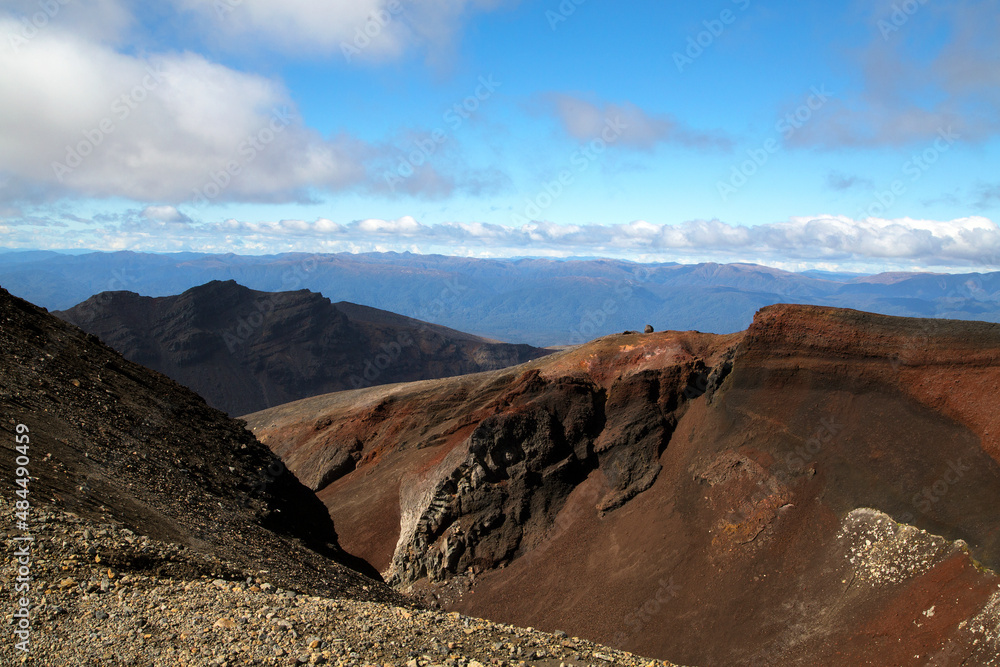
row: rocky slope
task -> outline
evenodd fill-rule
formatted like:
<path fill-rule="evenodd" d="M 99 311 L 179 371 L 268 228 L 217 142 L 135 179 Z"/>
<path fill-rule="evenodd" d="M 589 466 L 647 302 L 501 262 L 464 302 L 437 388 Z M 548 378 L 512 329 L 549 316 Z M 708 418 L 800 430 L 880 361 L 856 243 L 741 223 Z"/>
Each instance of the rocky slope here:
<path fill-rule="evenodd" d="M 161 372 L 201 394 L 212 405 L 234 416 L 326 392 L 396 382 L 435 378 L 506 367 L 545 355 L 547 351 L 525 345 L 505 344 L 375 309 L 348 303 L 332 303 L 322 295 L 306 290 L 273 293 L 250 290 L 232 281 L 213 281 L 175 296 L 152 298 L 125 291 L 103 292 L 70 309 L 55 314 L 97 336 L 131 360 Z"/>
<path fill-rule="evenodd" d="M 128 361 L 91 336 L 0 289 L 0 436 L 0 488 L 8 499 L 14 498 L 16 465 L 15 436 L 28 436 L 29 502 L 33 505 L 51 504 L 94 520 L 112 520 L 154 539 L 180 544 L 232 563 L 248 572 L 271 571 L 275 584 L 310 592 L 400 602 L 404 599 L 385 586 L 357 572 L 379 577 L 365 562 L 342 551 L 326 509 L 244 426 L 209 406 L 199 396 L 162 375 Z M 170 566 L 158 562 L 147 567 L 171 570 Z"/>
<path fill-rule="evenodd" d="M 687 332 L 612 336 L 514 368 L 465 377 L 344 392 L 293 403 L 248 416 L 249 425 L 328 506 L 347 549 L 364 557 L 398 587 L 465 613 L 570 632 L 625 649 L 701 665 L 814 664 L 993 664 L 997 661 L 1000 590 L 994 570 L 1000 565 L 1000 414 L 991 407 L 1000 381 L 1000 327 L 989 324 L 896 318 L 820 307 L 776 306 L 760 310 L 748 332 L 723 337 Z"/>
<path fill-rule="evenodd" d="M 33 512 L 32 531 L 37 540 L 32 574 L 37 591 L 31 611 L 31 652 L 26 658 L 7 641 L 0 645 L 0 662 L 65 667 L 99 665 L 174 667 L 178 665 L 224 667 L 235 665 L 372 665 L 418 667 L 476 667 L 514 665 L 593 667 L 670 667 L 670 663 L 645 659 L 559 632 L 550 634 L 451 613 L 347 598 L 332 599 L 275 587 L 266 571 L 244 578 L 228 565 L 178 545 L 156 541 L 113 523 L 102 523 L 52 508 Z M 0 575 L 0 592 L 6 594 L 16 584 L 7 568 Z M 2 536 L 10 552 L 17 548 L 16 536 L 5 532 Z M 15 510 L 5 496 L 0 498 L 0 509 L 5 515 Z M 171 570 L 135 566 L 138 560 Z M 12 614 L 5 612 L 5 623 L 12 624 Z"/>
<path fill-rule="evenodd" d="M 0 541 L 9 558 L 0 570 L 0 597 L 8 601 L 1 616 L 6 640 L 0 643 L 0 663 L 58 667 L 93 665 L 207 666 L 324 664 L 423 667 L 503 667 L 507 665 L 668 666 L 561 633 L 546 633 L 425 608 L 383 584 L 374 568 L 341 548 L 326 508 L 248 430 L 170 379 L 128 361 L 91 336 L 0 289 L 0 515 Z M 29 627 L 24 637 L 16 636 L 24 621 Z M 27 655 L 16 646 L 26 640 Z"/>

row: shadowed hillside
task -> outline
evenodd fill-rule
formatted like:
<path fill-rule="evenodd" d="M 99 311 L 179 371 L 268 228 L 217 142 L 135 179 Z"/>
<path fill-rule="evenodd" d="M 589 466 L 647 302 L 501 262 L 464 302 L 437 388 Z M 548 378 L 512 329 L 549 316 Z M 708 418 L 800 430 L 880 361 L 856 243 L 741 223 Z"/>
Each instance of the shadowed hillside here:
<path fill-rule="evenodd" d="M 128 361 L 91 336 L 0 289 L 0 398 L 5 454 L 2 463 L 5 494 L 13 496 L 15 425 L 24 424 L 30 435 L 31 502 L 36 506 L 46 503 L 95 520 L 113 520 L 149 537 L 183 545 L 231 563 L 252 573 L 270 569 L 276 581 L 295 589 L 381 600 L 402 600 L 388 588 L 337 563 L 346 563 L 377 578 L 370 566 L 340 549 L 334 527 L 320 502 L 235 420 L 208 406 L 199 396 L 162 375 Z M 170 564 L 157 564 L 166 574 Z"/>
<path fill-rule="evenodd" d="M 307 290 L 273 293 L 252 291 L 233 282 L 215 281 L 172 297 L 143 297 L 130 291 L 101 293 L 67 311 L 54 313 L 104 340 L 130 360 L 159 371 L 200 393 L 211 405 L 236 415 L 331 391 L 397 382 L 442 377 L 506 367 L 548 354 L 545 350 L 493 341 L 372 308 L 346 303 L 332 304 L 329 299 Z"/>

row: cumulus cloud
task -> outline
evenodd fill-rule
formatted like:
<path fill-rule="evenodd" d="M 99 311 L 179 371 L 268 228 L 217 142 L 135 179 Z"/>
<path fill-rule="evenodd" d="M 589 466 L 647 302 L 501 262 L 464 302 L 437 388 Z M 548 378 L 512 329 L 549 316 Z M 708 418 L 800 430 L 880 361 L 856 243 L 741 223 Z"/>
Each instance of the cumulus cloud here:
<path fill-rule="evenodd" d="M 5 176 L 0 194 L 5 200 L 71 195 L 179 202 L 197 200 L 284 201 L 303 198 L 306 188 L 345 189 L 363 181 L 366 176 L 364 162 L 373 149 L 348 136 L 324 139 L 299 121 L 283 87 L 266 78 L 229 69 L 190 52 L 145 58 L 122 54 L 109 47 L 51 27 L 15 52 L 0 49 L 0 173 Z M 0 20 L 0 34 L 15 28 L 10 21 Z"/>
<path fill-rule="evenodd" d="M 543 220 L 515 226 L 478 222 L 423 223 L 411 216 L 338 222 L 323 218 L 312 220 L 185 222 L 163 206 L 154 218 L 148 210 L 133 213 L 122 220 L 98 224 L 83 236 L 100 240 L 99 247 L 166 250 L 171 249 L 230 252 L 410 250 L 416 252 L 443 252 L 492 256 L 531 255 L 569 256 L 590 255 L 676 260 L 683 259 L 785 263 L 822 266 L 971 267 L 1000 270 L 1000 227 L 987 217 L 970 217 L 947 221 L 872 218 L 857 220 L 841 216 L 805 216 L 757 226 L 734 225 L 718 220 L 693 220 L 678 224 L 659 224 L 641 220 L 620 224 L 562 225 Z M 10 227 L 0 246 L 37 245 L 37 239 L 18 235 L 17 226 L 30 223 L 14 219 L 2 221 Z M 80 246 L 81 231 L 77 229 L 46 239 L 51 248 Z M 32 224 L 45 224 L 44 219 L 33 219 Z M 151 225 L 157 236 L 150 237 Z"/>
<path fill-rule="evenodd" d="M 347 230 L 344 226 L 328 219 L 320 218 L 314 223 L 313 227 L 315 231 L 321 234 L 336 234 L 343 233 Z"/>
<path fill-rule="evenodd" d="M 193 52 L 148 54 L 140 48 L 118 48 L 136 22 L 126 0 L 51 0 L 14 0 L 0 12 L 0 34 L 15 40 L 0 52 L 0 202 L 15 203 L 49 201 L 63 197 L 113 198 L 191 205 L 232 202 L 312 202 L 318 194 L 345 191 L 432 198 L 448 197 L 459 191 L 480 194 L 505 187 L 505 176 L 494 169 L 474 169 L 460 163 L 426 164 L 391 190 L 382 175 L 397 162 L 398 149 L 388 142 L 369 143 L 345 133 L 325 137 L 304 124 L 284 86 L 272 78 L 232 69 Z M 207 11 L 215 31 L 226 30 L 247 38 L 248 31 L 262 31 L 276 40 L 287 38 L 310 48 L 332 48 L 366 21 L 372 12 L 388 11 L 387 0 L 324 2 L 305 0 L 219 0 L 215 2 L 173 2 L 195 13 Z M 443 42 L 466 11 L 494 9 L 502 3 L 496 0 L 461 0 L 435 12 L 437 2 L 403 1 L 407 34 L 394 36 L 392 25 L 383 36 L 393 54 L 413 40 L 413 29 Z M 185 24 L 174 15 L 173 28 Z"/>
<path fill-rule="evenodd" d="M 407 236 L 418 235 L 425 235 L 433 230 L 421 224 L 410 216 L 404 216 L 396 220 L 367 219 L 355 223 L 355 228 L 363 234 L 394 235 Z"/>
<path fill-rule="evenodd" d="M 579 141 L 588 141 L 602 137 L 610 144 L 648 150 L 662 143 L 670 143 L 692 148 L 727 149 L 732 147 L 732 141 L 720 134 L 700 132 L 686 126 L 672 116 L 651 114 L 629 102 L 618 105 L 609 103 L 598 104 L 572 95 L 561 93 L 551 93 L 545 99 L 568 135 Z"/>
<path fill-rule="evenodd" d="M 155 206 L 157 205 L 148 206 L 141 212 L 141 216 L 148 220 L 169 223 L 188 223 L 192 222 L 191 218 L 179 211 L 176 207 L 167 205 Z"/>

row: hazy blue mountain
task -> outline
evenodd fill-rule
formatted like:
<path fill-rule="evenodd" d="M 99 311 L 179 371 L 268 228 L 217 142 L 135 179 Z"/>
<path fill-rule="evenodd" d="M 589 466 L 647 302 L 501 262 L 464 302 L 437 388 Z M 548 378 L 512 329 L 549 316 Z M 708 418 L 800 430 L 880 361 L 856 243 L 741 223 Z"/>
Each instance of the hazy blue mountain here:
<path fill-rule="evenodd" d="M 642 264 L 610 259 L 486 259 L 392 253 L 248 256 L 191 253 L 161 254 L 122 252 L 73 255 L 37 253 L 0 253 L 0 284 L 18 296 L 51 309 L 66 309 L 102 291 L 127 290 L 154 297 L 178 294 L 213 280 L 231 280 L 260 291 L 291 291 L 306 288 L 323 294 L 334 302 L 350 301 L 499 340 L 540 345 L 575 343 L 600 335 L 652 325 L 657 329 L 691 329 L 722 333 L 746 329 L 757 309 L 775 303 L 799 303 L 845 307 L 896 315 L 1000 321 L 1000 273 L 951 275 L 922 273 L 889 273 L 870 276 L 812 271 L 797 273 L 749 264 Z"/>

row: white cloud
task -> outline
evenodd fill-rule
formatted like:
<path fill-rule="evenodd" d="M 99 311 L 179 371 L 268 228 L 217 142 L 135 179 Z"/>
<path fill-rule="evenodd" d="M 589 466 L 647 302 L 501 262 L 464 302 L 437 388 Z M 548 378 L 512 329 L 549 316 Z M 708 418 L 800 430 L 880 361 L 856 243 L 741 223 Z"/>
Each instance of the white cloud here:
<path fill-rule="evenodd" d="M 342 225 L 325 218 L 321 218 L 316 221 L 314 227 L 316 231 L 322 234 L 329 234 L 334 233 L 338 234 L 346 232 L 346 228 Z"/>
<path fill-rule="evenodd" d="M 148 206 L 141 212 L 141 216 L 148 220 L 167 223 L 191 223 L 191 218 L 179 211 L 176 207 L 167 205 L 159 206 Z"/>
<path fill-rule="evenodd" d="M 869 219 L 859 221 L 840 216 L 795 217 L 786 221 L 750 227 L 729 224 L 716 220 L 698 220 L 672 225 L 636 221 L 617 225 L 560 225 L 549 222 L 535 222 L 521 227 L 474 223 L 423 224 L 408 215 L 396 220 L 365 220 L 347 224 L 338 233 L 344 241 L 363 243 L 390 237 L 408 245 L 421 239 L 426 246 L 459 246 L 488 248 L 519 254 L 557 250 L 569 254 L 620 254 L 632 252 L 652 252 L 667 257 L 693 253 L 708 254 L 728 261 L 761 257 L 776 259 L 831 261 L 877 260 L 882 261 L 913 261 L 931 265 L 970 264 L 1000 267 L 1000 226 L 985 217 L 970 217 L 950 221 Z M 329 236 L 316 222 L 311 227 L 316 236 Z"/>
<path fill-rule="evenodd" d="M 83 39 L 52 26 L 16 52 L 0 50 L 0 172 L 5 177 L 0 196 L 5 201 L 66 194 L 176 203 L 198 199 L 195 193 L 203 193 L 205 200 L 284 201 L 303 198 L 306 187 L 336 190 L 354 186 L 366 179 L 365 159 L 374 149 L 344 135 L 327 140 L 298 122 L 284 87 L 264 77 L 238 72 L 189 53 L 143 58 L 121 54 L 106 46 Z M 0 35 L 14 27 L 10 21 L 0 20 Z"/>
<path fill-rule="evenodd" d="M 538 255 L 557 256 L 607 256 L 651 260 L 740 261 L 778 265 L 855 268 L 973 267 L 1000 271 L 1000 226 L 986 217 L 970 217 L 947 221 L 920 220 L 907 218 L 855 220 L 841 216 L 805 216 L 753 227 L 729 224 L 718 220 L 693 220 L 678 224 L 658 224 L 640 220 L 621 224 L 560 225 L 543 220 L 515 227 L 481 222 L 452 222 L 430 225 L 406 215 L 394 220 L 369 219 L 342 223 L 323 218 L 314 221 L 292 220 L 250 222 L 231 219 L 222 222 L 158 223 L 155 237 L 149 236 L 151 221 L 147 218 L 91 226 L 85 247 L 128 247 L 138 250 L 180 249 L 234 252 L 406 250 L 487 256 Z M 15 220 L 6 220 L 8 243 L 0 236 L 0 245 L 36 247 L 38 242 Z M 80 229 L 50 234 L 47 247 L 72 247 Z"/>
<path fill-rule="evenodd" d="M 293 232 L 307 232 L 311 230 L 312 226 L 304 220 L 280 220 L 278 225 L 281 229 Z"/>
<path fill-rule="evenodd" d="M 356 229 L 364 234 L 379 235 L 404 235 L 427 234 L 432 233 L 431 228 L 420 224 L 415 219 L 410 216 L 404 216 L 398 219 L 389 221 L 374 219 L 367 219 L 356 223 Z"/>
<path fill-rule="evenodd" d="M 496 169 L 473 169 L 453 160 L 447 164 L 422 166 L 390 192 L 384 174 L 398 163 L 399 150 L 388 144 L 370 144 L 344 133 L 327 138 L 303 124 L 284 85 L 265 76 L 234 70 L 191 52 L 144 55 L 116 50 L 112 42 L 134 22 L 124 3 L 107 0 L 55 1 L 42 27 L 17 40 L 16 48 L 0 49 L 0 203 L 38 202 L 65 197 L 113 198 L 202 206 L 207 203 L 312 201 L 316 194 L 352 190 L 386 195 L 439 198 L 461 191 L 477 194 L 502 187 L 506 178 Z M 354 28 L 350 20 L 383 5 L 383 0 L 331 3 L 218 0 L 233 7 L 218 20 L 247 23 L 279 32 L 309 26 L 300 41 L 308 42 L 313 31 L 324 36 Z M 20 35 L 22 19 L 31 22 L 32 3 L 17 0 L 17 7 L 0 12 L 0 35 Z M 469 8 L 489 9 L 500 3 L 466 0 L 450 3 L 441 16 L 456 18 Z M 94 12 L 93 21 L 104 21 L 102 31 L 74 18 L 83 7 Z M 434 3 L 405 3 L 407 12 L 431 12 Z M 196 3 L 205 10 L 220 3 Z"/>
<path fill-rule="evenodd" d="M 241 39 L 252 39 L 287 52 L 329 54 L 340 50 L 342 42 L 352 44 L 358 32 L 368 40 L 364 50 L 368 57 L 399 56 L 408 40 L 409 29 L 401 19 L 404 3 L 396 2 L 393 11 L 389 11 L 386 0 L 222 0 L 210 2 L 199 0 L 173 0 L 174 5 L 199 17 L 206 29 L 214 32 L 232 45 Z"/>

